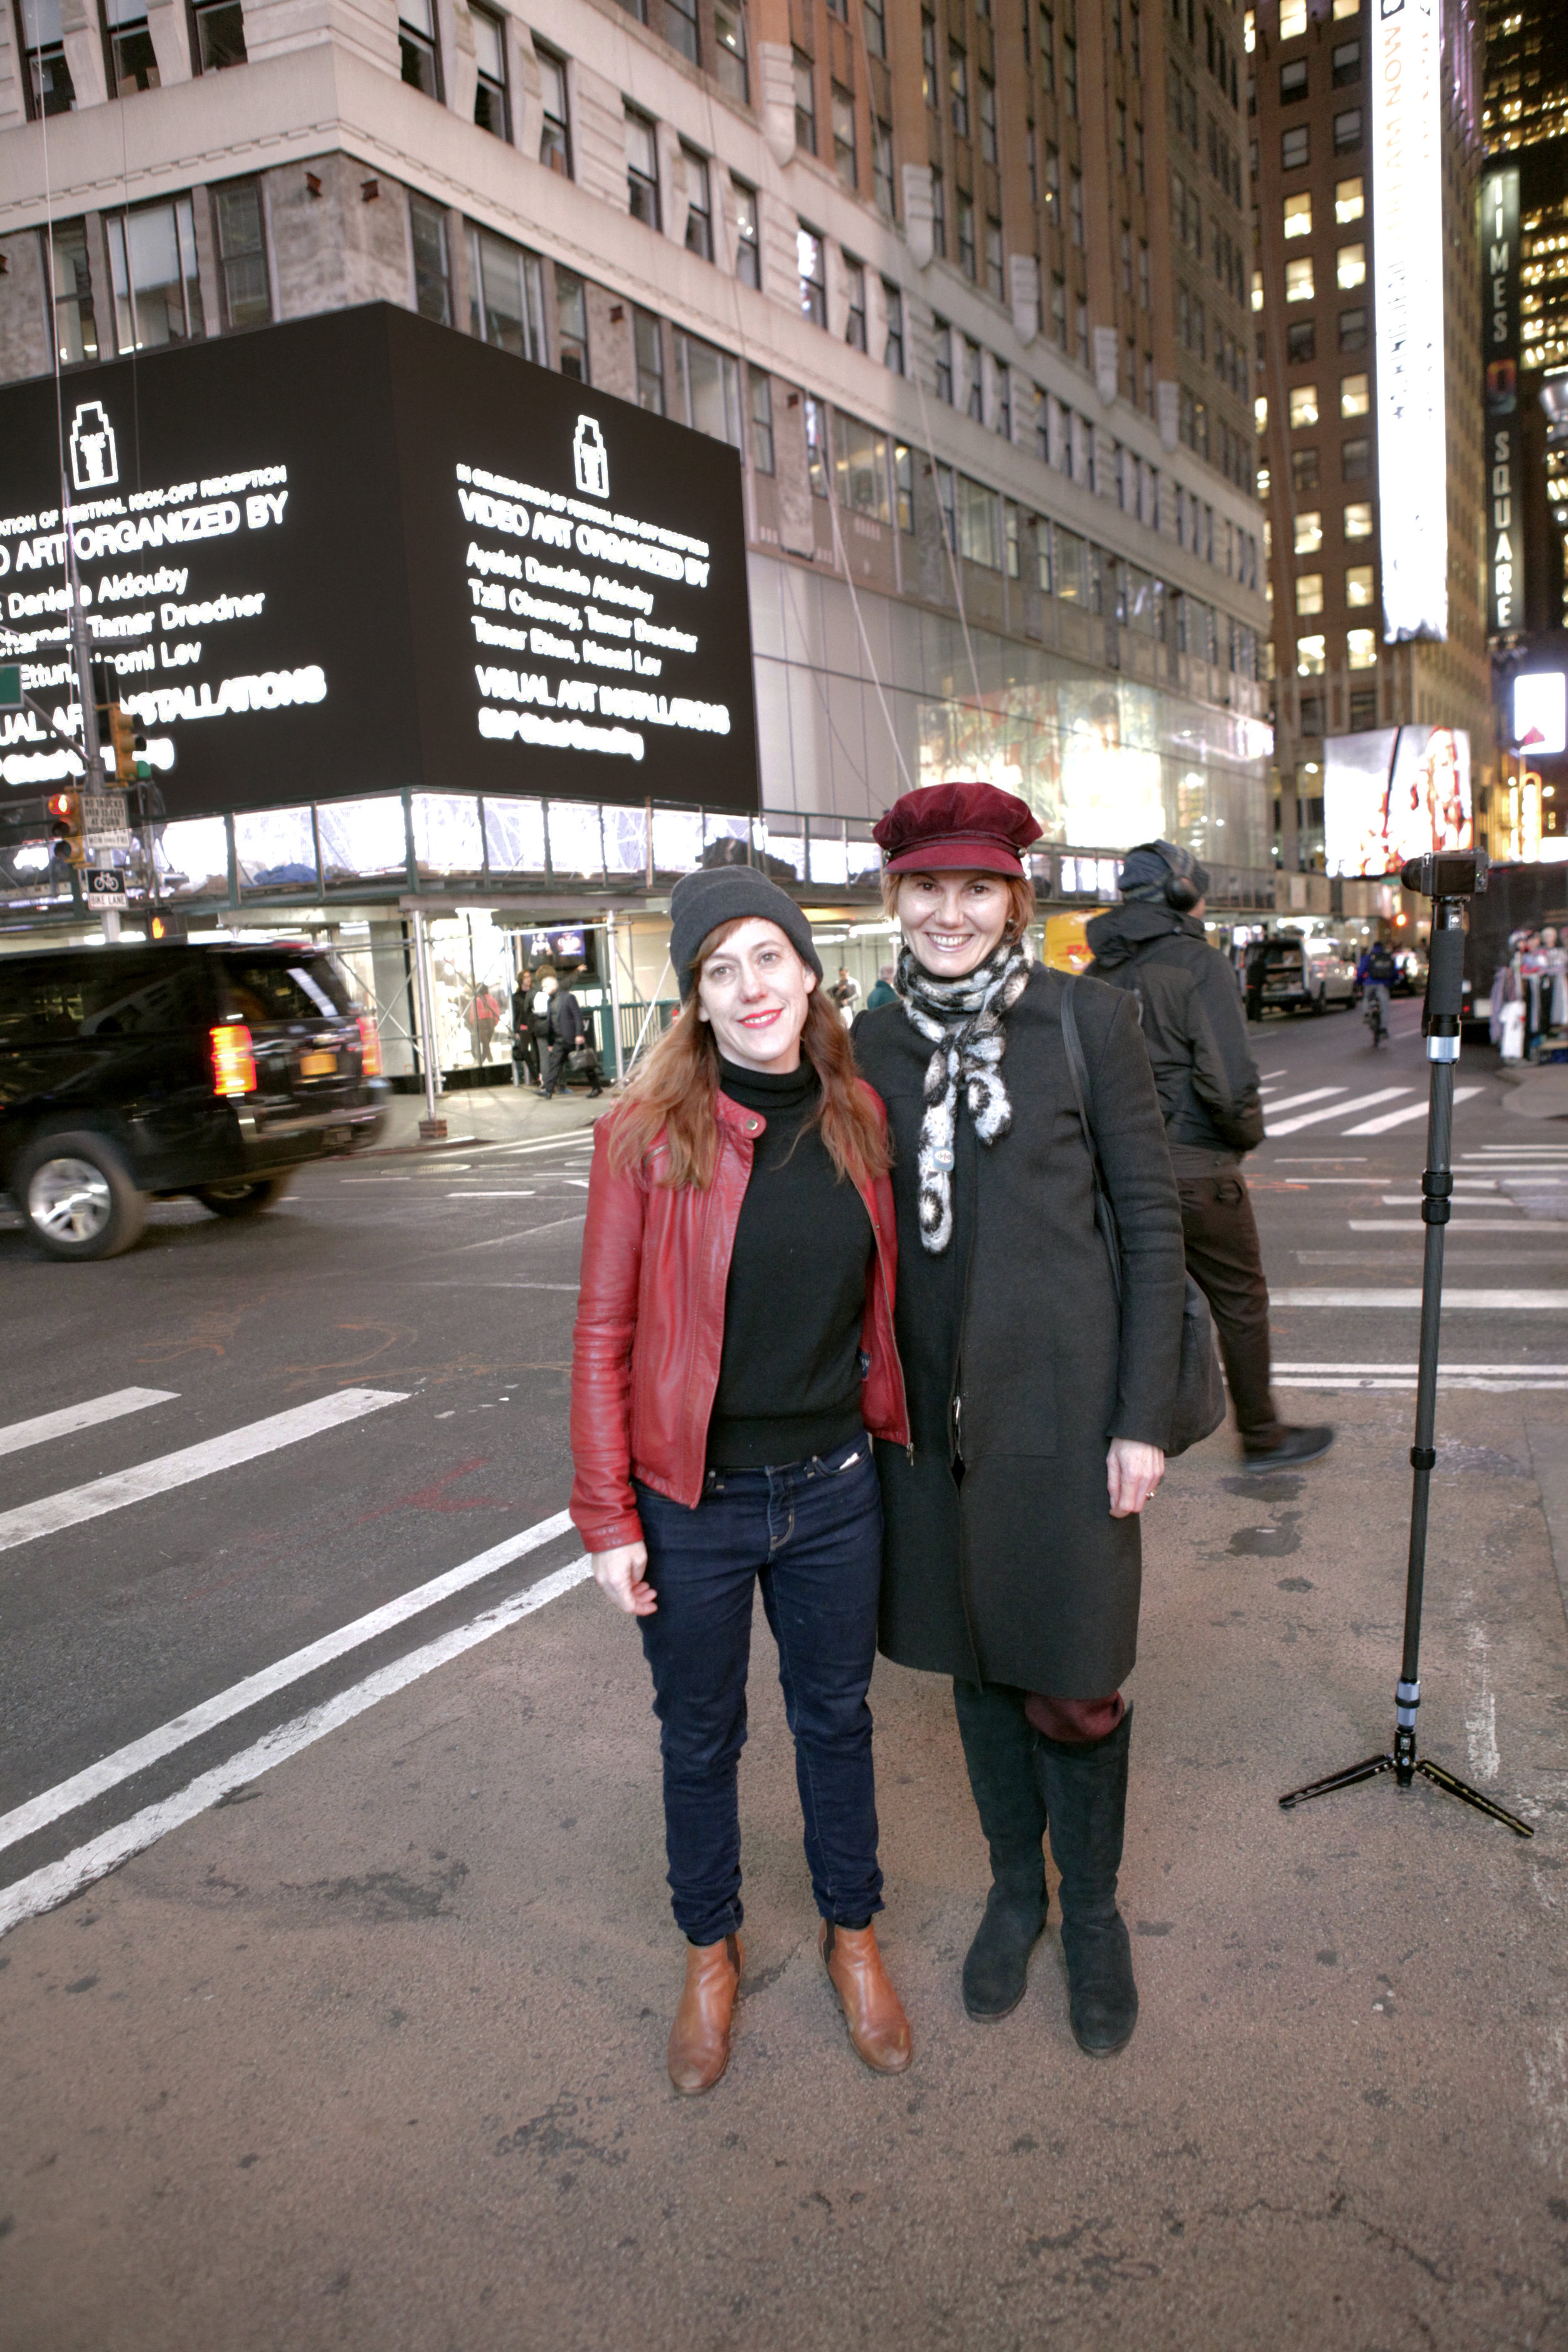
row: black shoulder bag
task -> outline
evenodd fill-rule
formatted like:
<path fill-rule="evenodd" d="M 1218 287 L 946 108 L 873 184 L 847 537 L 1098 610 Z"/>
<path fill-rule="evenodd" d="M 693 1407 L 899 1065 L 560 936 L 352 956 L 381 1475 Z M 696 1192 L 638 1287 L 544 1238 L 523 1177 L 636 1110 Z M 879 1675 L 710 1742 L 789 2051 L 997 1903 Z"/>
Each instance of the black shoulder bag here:
<path fill-rule="evenodd" d="M 1174 1457 L 1212 1433 L 1226 1418 L 1226 1395 L 1211 1317 L 1205 1298 L 1190 1274 L 1186 1277 L 1179 1369 L 1165 1454 Z M 1060 1012 L 1061 1029 L 1079 1119 L 1091 1162 L 1096 1222 L 1105 1241 L 1119 1307 L 1122 1290 L 1122 1256 L 1119 1228 L 1088 1109 L 1089 1076 L 1072 1004 L 1075 975 L 1064 978 Z"/>

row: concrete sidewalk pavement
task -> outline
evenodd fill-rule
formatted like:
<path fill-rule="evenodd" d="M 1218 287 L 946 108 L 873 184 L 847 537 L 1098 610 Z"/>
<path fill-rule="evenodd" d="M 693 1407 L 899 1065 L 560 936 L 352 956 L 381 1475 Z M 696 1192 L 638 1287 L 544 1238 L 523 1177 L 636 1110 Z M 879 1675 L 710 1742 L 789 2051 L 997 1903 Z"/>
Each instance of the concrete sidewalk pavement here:
<path fill-rule="evenodd" d="M 387 1123 L 381 1140 L 364 1157 L 391 1152 L 423 1151 L 551 1138 L 590 1127 L 616 1098 L 613 1087 L 594 1101 L 583 1091 L 564 1091 L 546 1102 L 533 1087 L 497 1087 L 458 1088 L 438 1097 L 437 1110 L 448 1127 L 444 1143 L 427 1144 L 421 1141 L 418 1125 L 426 1113 L 424 1095 L 395 1094 L 389 1098 Z"/>
<path fill-rule="evenodd" d="M 881 1664 L 875 1685 L 889 1958 L 917 2035 L 912 2071 L 878 2080 L 854 2060 L 817 1961 L 792 1765 L 760 1611 L 742 1795 L 748 1899 L 746 1980 L 730 2074 L 704 2101 L 676 2101 L 662 2060 L 682 1958 L 664 1890 L 657 1739 L 636 1632 L 587 1584 L 313 1747 L 0 1947 L 0 2344 L 6 2352 L 393 2352 L 842 2350 L 845 2345 L 1182 2352 L 1329 2347 L 1345 2352 L 1489 2352 L 1568 2345 L 1567 1625 L 1516 1398 L 1448 1397 L 1433 1513 L 1422 1733 L 1425 1749 L 1534 1820 L 1529 1844 L 1423 1784 L 1402 1796 L 1387 1780 L 1282 1816 L 1280 1790 L 1388 1742 L 1403 1600 L 1409 1399 L 1364 1394 L 1331 1459 L 1295 1476 L 1248 1474 L 1223 1435 L 1175 1465 L 1151 1517 L 1124 1893 L 1144 2005 L 1133 2044 L 1097 2065 L 1071 2043 L 1055 1917 L 1019 2011 L 992 2029 L 964 2020 L 957 1975 L 988 1876 L 943 1685 Z M 1555 1458 L 1568 1432 L 1535 1397 L 1531 1442 Z"/>

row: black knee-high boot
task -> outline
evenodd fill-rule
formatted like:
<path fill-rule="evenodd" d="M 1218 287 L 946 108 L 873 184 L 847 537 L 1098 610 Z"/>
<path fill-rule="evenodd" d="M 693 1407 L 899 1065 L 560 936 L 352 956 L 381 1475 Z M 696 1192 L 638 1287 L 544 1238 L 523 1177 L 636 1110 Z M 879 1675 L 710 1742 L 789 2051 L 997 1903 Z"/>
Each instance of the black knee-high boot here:
<path fill-rule="evenodd" d="M 1083 1745 L 1059 1743 L 1040 1736 L 1037 1751 L 1040 1787 L 1048 1815 L 1052 1850 L 1061 1875 L 1062 1939 L 1068 1974 L 1070 2023 L 1079 2046 L 1090 2055 L 1110 2055 L 1130 2042 L 1137 2021 L 1138 2003 L 1128 1932 L 1116 1904 L 1118 1874 L 1122 1854 L 1131 1707 L 1114 1730 L 1101 1739 Z"/>
<path fill-rule="evenodd" d="M 994 1881 L 983 1919 L 964 1962 L 962 1988 L 966 2012 L 977 2021 L 994 2021 L 1009 2014 L 1024 1998 L 1029 1956 L 1045 1928 L 1047 1903 L 1042 1847 L 1047 1812 L 1035 1760 L 1039 1738 L 1024 1716 L 1022 1691 L 954 1680 L 954 1703 L 973 1793 L 990 1850 Z"/>

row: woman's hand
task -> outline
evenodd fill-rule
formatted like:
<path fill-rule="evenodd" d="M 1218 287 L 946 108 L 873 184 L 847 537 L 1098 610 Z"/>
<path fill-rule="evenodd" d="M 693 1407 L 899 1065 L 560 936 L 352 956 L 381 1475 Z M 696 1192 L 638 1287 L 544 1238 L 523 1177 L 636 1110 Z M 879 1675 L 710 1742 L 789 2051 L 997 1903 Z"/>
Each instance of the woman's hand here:
<path fill-rule="evenodd" d="M 639 1541 L 591 1555 L 593 1573 L 602 1591 L 624 1612 L 641 1618 L 656 1612 L 657 1601 L 653 1588 L 645 1579 L 647 1558 L 646 1544 Z"/>
<path fill-rule="evenodd" d="M 1110 1515 L 1115 1519 L 1139 1514 L 1157 1488 L 1165 1468 L 1165 1457 L 1162 1448 L 1119 1437 L 1112 1441 L 1106 1459 Z"/>

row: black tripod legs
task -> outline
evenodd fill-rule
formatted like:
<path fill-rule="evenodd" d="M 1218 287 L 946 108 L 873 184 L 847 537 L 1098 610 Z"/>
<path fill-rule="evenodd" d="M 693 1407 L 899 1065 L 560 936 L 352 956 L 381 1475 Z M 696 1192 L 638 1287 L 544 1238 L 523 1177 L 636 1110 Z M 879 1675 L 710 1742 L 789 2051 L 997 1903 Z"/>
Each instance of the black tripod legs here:
<path fill-rule="evenodd" d="M 1438 1788 L 1527 1839 L 1534 1836 L 1533 1827 L 1441 1767 L 1423 1759 L 1413 1761 L 1408 1773 L 1399 1774 L 1400 1786 L 1408 1787 L 1413 1774 L 1419 1773 Z M 1302 1802 L 1369 1780 L 1386 1772 L 1398 1771 L 1394 1753 L 1384 1753 L 1318 1780 L 1284 1795 L 1279 1801 L 1281 1809 L 1289 1810 Z"/>
<path fill-rule="evenodd" d="M 1300 1803 L 1366 1780 L 1394 1769 L 1394 1757 L 1390 1753 L 1383 1753 L 1309 1783 L 1280 1797 L 1279 1801 L 1281 1809 L 1290 1810 Z"/>
<path fill-rule="evenodd" d="M 1533 1826 L 1506 1810 L 1481 1792 L 1424 1758 L 1415 1763 L 1415 1769 L 1447 1793 L 1509 1828 L 1522 1838 L 1533 1838 Z"/>

